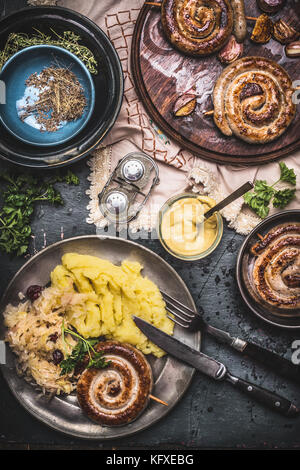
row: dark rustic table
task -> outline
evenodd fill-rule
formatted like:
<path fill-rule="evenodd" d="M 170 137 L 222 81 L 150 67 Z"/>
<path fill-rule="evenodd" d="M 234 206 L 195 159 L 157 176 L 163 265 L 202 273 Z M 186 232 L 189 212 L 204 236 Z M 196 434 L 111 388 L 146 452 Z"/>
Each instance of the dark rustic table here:
<path fill-rule="evenodd" d="M 185 396 L 164 420 L 133 437 L 107 443 L 81 440 L 66 436 L 49 429 L 26 412 L 14 398 L 4 380 L 0 374 L 0 449 L 11 448 L 64 448 L 105 449 L 152 448 L 170 449 L 179 448 L 300 448 L 300 418 L 292 420 L 278 415 L 247 399 L 228 384 L 217 383 L 204 376 L 196 373 L 189 389 Z M 199 309 L 204 312 L 205 319 L 217 327 L 224 328 L 234 335 L 251 339 L 287 357 L 291 358 L 291 343 L 300 336 L 298 332 L 289 332 L 267 325 L 255 317 L 244 304 L 238 291 L 235 279 L 235 266 L 237 254 L 243 238 L 225 226 L 223 239 L 216 251 L 209 257 L 201 261 L 190 263 L 178 261 L 166 253 L 157 240 L 136 240 L 160 255 L 175 268 L 189 287 Z M 33 229 L 37 250 L 61 239 L 61 233 L 66 238 L 79 235 L 95 233 L 95 227 L 86 223 L 88 197 L 85 192 L 88 188 L 87 176 L 89 171 L 85 160 L 73 167 L 80 180 L 80 187 L 60 186 L 66 205 L 57 209 L 47 206 L 37 207 L 34 218 Z M 202 349 L 208 354 L 225 362 L 233 372 L 260 385 L 274 390 L 300 404 L 299 388 L 249 360 L 244 359 L 236 353 L 208 338 L 203 338 Z M 1 254 L 0 271 L 0 295 L 19 267 L 25 262 L 24 258 L 10 258 Z M 1 15 L 7 14 L 25 5 L 25 0 L 0 0 Z M 2 162 L 0 168 L 8 168 Z"/>

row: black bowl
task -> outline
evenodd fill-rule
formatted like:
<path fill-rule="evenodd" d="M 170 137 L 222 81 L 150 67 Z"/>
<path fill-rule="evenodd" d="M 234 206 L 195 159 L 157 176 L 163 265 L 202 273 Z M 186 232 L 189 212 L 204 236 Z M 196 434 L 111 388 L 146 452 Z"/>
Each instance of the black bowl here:
<path fill-rule="evenodd" d="M 258 224 L 245 239 L 240 249 L 237 259 L 236 272 L 236 276 L 239 290 L 244 301 L 253 313 L 263 320 L 273 325 L 289 329 L 300 329 L 300 312 L 298 308 L 294 311 L 286 309 L 279 309 L 264 302 L 256 292 L 254 286 L 252 274 L 255 258 L 250 251 L 251 246 L 258 241 L 258 234 L 264 235 L 275 226 L 285 223 L 299 222 L 300 218 L 300 210 L 297 209 L 293 210 L 288 210 L 279 212 L 268 217 Z"/>
<path fill-rule="evenodd" d="M 81 43 L 87 46 L 93 53 L 98 63 L 98 75 L 92 75 L 95 86 L 96 97 L 94 111 L 87 126 L 75 137 L 66 143 L 48 148 L 28 145 L 14 137 L 0 123 L 0 157 L 11 163 L 32 168 L 55 168 L 68 165 L 81 159 L 90 153 L 103 139 L 111 129 L 117 117 L 121 107 L 123 95 L 123 75 L 121 63 L 117 53 L 107 36 L 96 24 L 84 16 L 72 10 L 59 7 L 36 7 L 22 9 L 0 21 L 0 50 L 2 50 L 6 42 L 8 35 L 12 32 L 34 33 L 33 27 L 46 34 L 51 34 L 50 27 L 60 34 L 69 29 L 82 37 Z"/>

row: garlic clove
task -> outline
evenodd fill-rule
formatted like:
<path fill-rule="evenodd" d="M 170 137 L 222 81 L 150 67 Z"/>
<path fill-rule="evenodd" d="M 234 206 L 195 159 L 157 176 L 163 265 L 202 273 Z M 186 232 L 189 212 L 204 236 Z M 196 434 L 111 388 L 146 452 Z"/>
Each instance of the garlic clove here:
<path fill-rule="evenodd" d="M 236 39 L 233 35 L 231 35 L 228 42 L 227 43 L 218 54 L 218 58 L 222 64 L 229 64 L 233 62 L 241 57 L 243 53 L 243 45 L 242 43 L 238 43 Z"/>
<path fill-rule="evenodd" d="M 266 43 L 271 39 L 273 31 L 273 23 L 269 16 L 265 14 L 262 14 L 257 18 L 253 31 L 252 30 L 251 40 L 256 43 L 262 44 Z"/>
<path fill-rule="evenodd" d="M 194 110 L 196 106 L 197 102 L 195 94 L 187 93 L 180 96 L 179 97 L 176 101 L 174 105 L 173 111 L 175 116 L 178 117 L 182 117 L 190 115 Z"/>
<path fill-rule="evenodd" d="M 273 37 L 282 44 L 287 44 L 293 41 L 295 41 L 300 37 L 300 33 L 297 31 L 291 26 L 281 19 L 280 19 L 274 23 L 273 33 Z"/>
<path fill-rule="evenodd" d="M 300 41 L 296 41 L 291 43 L 290 43 L 285 46 L 285 52 L 287 56 L 287 57 L 294 58 L 300 57 Z"/>
<path fill-rule="evenodd" d="M 277 12 L 283 7 L 286 2 L 286 0 L 257 0 L 258 7 L 264 12 L 272 14 Z"/>

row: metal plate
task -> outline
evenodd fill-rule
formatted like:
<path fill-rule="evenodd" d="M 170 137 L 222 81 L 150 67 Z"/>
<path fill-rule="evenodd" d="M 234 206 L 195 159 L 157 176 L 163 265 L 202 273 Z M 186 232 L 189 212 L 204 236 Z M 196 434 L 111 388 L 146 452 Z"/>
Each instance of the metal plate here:
<path fill-rule="evenodd" d="M 137 420 L 123 427 L 102 427 L 92 422 L 81 412 L 75 395 L 64 397 L 56 397 L 49 401 L 43 397 L 39 397 L 39 393 L 16 374 L 13 354 L 7 347 L 7 365 L 2 367 L 3 374 L 12 392 L 19 402 L 35 417 L 49 426 L 57 430 L 77 437 L 89 439 L 113 439 L 131 435 L 148 427 L 166 415 L 180 399 L 188 387 L 194 373 L 194 369 L 179 362 L 175 359 L 167 356 L 159 359 L 153 357 L 149 358 L 153 371 L 155 385 L 152 393 L 168 403 L 168 408 L 155 402 L 150 402 L 147 408 Z M 61 257 L 68 252 L 73 252 L 92 255 L 107 259 L 116 264 L 120 264 L 125 259 L 138 261 L 144 266 L 143 275 L 147 276 L 161 288 L 191 308 L 195 308 L 193 300 L 185 284 L 172 267 L 161 258 L 150 250 L 136 243 L 113 237 L 82 236 L 59 242 L 46 248 L 28 261 L 18 272 L 9 285 L 0 304 L 0 310 L 1 314 L 8 303 L 18 304 L 18 292 L 25 292 L 28 286 L 34 284 L 46 285 L 49 281 L 49 275 L 56 265 L 61 263 Z M 200 350 L 200 333 L 190 333 L 176 326 L 174 335 L 196 349 Z M 1 338 L 4 333 L 3 319 L 0 328 Z"/>
<path fill-rule="evenodd" d="M 245 240 L 240 249 L 237 260 L 236 271 L 236 276 L 239 289 L 242 296 L 248 307 L 260 318 L 269 323 L 283 328 L 296 329 L 300 329 L 300 313 L 299 309 L 293 311 L 282 309 L 271 306 L 257 295 L 254 286 L 252 274 L 255 258 L 250 252 L 251 246 L 258 241 L 258 233 L 264 236 L 269 230 L 278 225 L 289 222 L 300 222 L 300 210 L 289 210 L 277 213 L 268 217 L 255 227 Z"/>

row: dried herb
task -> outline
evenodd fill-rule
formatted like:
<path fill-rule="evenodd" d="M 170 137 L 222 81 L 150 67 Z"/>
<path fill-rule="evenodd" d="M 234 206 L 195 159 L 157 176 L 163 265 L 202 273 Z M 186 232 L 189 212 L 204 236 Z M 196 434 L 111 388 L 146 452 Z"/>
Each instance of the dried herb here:
<path fill-rule="evenodd" d="M 10 57 L 20 50 L 34 45 L 47 44 L 61 47 L 69 51 L 78 57 L 86 66 L 92 74 L 98 74 L 98 64 L 94 55 L 90 49 L 80 43 L 81 37 L 72 31 L 65 31 L 61 34 L 59 34 L 50 27 L 51 34 L 45 34 L 35 28 L 32 28 L 37 32 L 31 35 L 24 33 L 11 33 L 8 38 L 3 50 L 0 53 L 0 71 L 3 66 Z"/>
<path fill-rule="evenodd" d="M 19 109 L 19 116 L 23 121 L 30 116 L 34 116 L 36 121 L 40 127 L 41 132 L 45 131 L 54 132 L 60 128 L 62 122 L 67 121 L 74 121 L 82 116 L 86 105 L 86 101 L 83 88 L 73 72 L 67 68 L 55 67 L 49 67 L 42 70 L 39 74 L 35 73 L 30 76 L 26 81 L 26 87 L 32 87 L 36 90 L 37 96 L 33 104 L 27 96 L 23 107 Z"/>
<path fill-rule="evenodd" d="M 280 182 L 287 182 L 294 186 L 296 185 L 296 175 L 293 169 L 289 169 L 284 162 L 279 162 L 280 172 L 280 178 L 270 186 L 265 180 L 257 180 L 253 191 L 245 194 L 244 199 L 247 205 L 261 218 L 265 218 L 269 213 L 269 205 L 271 201 L 274 207 L 283 209 L 295 196 L 297 190 L 288 188 L 280 189 L 276 189 L 276 185 Z"/>
<path fill-rule="evenodd" d="M 63 176 L 57 176 L 47 177 L 41 180 L 41 178 L 36 178 L 29 174 L 12 175 L 7 173 L 0 173 L 0 179 L 5 183 L 5 187 L 2 191 L 4 204 L 0 212 L 0 250 L 8 254 L 24 255 L 28 249 L 31 233 L 31 219 L 34 212 L 35 203 L 43 202 L 55 205 L 63 205 L 63 200 L 60 193 L 54 186 L 57 182 L 65 182 L 69 184 L 77 185 L 79 182 L 78 178 L 69 170 L 67 174 Z"/>

